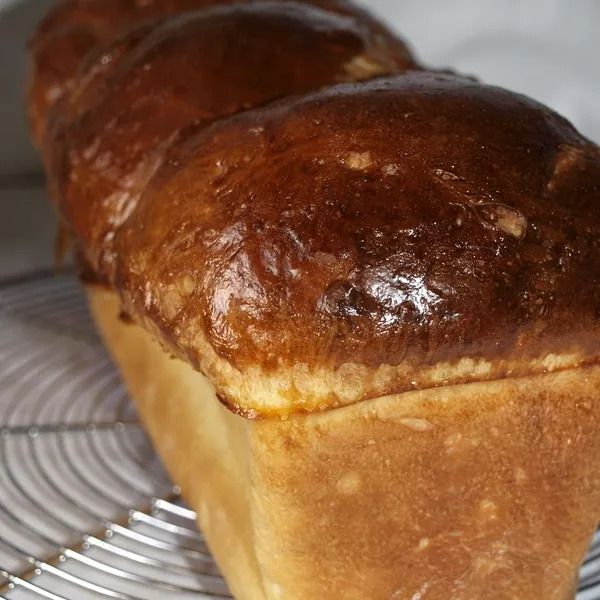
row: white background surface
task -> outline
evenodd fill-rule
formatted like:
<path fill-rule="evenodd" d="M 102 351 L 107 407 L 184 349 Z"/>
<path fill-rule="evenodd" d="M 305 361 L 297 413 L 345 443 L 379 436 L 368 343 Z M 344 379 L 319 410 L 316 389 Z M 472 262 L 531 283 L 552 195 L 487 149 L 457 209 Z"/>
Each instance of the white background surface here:
<path fill-rule="evenodd" d="M 480 77 L 484 81 L 525 93 L 548 104 L 571 119 L 584 134 L 600 143 L 600 0 L 372 0 L 365 3 L 393 26 L 410 42 L 416 53 L 424 62 L 434 66 L 449 66 Z M 22 92 L 26 65 L 24 47 L 34 24 L 50 4 L 52 0 L 0 0 L 0 277 L 51 265 L 49 246 L 54 222 L 39 190 L 39 161 L 28 140 L 23 112 Z"/>

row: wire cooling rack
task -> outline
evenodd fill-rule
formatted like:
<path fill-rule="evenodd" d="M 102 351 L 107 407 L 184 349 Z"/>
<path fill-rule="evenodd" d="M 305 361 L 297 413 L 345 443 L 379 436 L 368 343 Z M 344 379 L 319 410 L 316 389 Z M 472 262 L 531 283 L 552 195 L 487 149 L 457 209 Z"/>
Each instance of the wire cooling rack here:
<path fill-rule="evenodd" d="M 181 502 L 178 489 L 169 481 L 139 425 L 117 373 L 98 338 L 75 280 L 67 275 L 0 288 L 0 597 L 9 599 L 94 600 L 101 598 L 136 600 L 199 598 L 227 599 L 228 591 L 195 524 L 195 514 Z"/>
<path fill-rule="evenodd" d="M 195 528 L 195 513 L 184 506 L 177 488 L 170 483 L 141 428 L 116 371 L 96 335 L 82 295 L 75 280 L 69 276 L 55 276 L 0 288 L 0 597 L 13 600 L 46 598 L 52 600 L 118 599 L 123 600 L 228 599 L 227 590 L 203 540 Z M 600 537 L 598 533 L 582 571 L 578 600 L 600 600 Z"/>

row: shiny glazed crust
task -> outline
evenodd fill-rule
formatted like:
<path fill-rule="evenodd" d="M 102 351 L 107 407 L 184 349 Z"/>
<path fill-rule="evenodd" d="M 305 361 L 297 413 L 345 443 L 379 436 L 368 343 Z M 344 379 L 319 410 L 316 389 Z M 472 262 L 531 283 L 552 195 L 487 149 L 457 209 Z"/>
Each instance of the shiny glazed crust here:
<path fill-rule="evenodd" d="M 114 293 L 99 287 L 88 287 L 90 305 L 107 344 L 120 367 L 143 420 L 163 460 L 194 509 L 211 548 L 237 600 L 405 600 L 419 598 L 430 600 L 571 600 L 574 595 L 576 573 L 600 512 L 600 473 L 597 468 L 600 439 L 599 367 L 575 368 L 556 373 L 453 386 L 374 399 L 326 413 L 255 422 L 233 414 L 216 401 L 214 387 L 187 363 L 169 357 L 145 330 L 119 320 L 119 303 Z"/>
<path fill-rule="evenodd" d="M 216 122 L 174 147 L 117 237 L 117 287 L 129 313 L 154 331 L 175 352 L 210 377 L 224 402 L 246 415 L 280 415 L 326 409 L 405 390 L 545 372 L 596 362 L 600 357 L 600 152 L 560 116 L 522 96 L 453 75 L 414 71 L 397 77 L 340 85 Z"/>
<path fill-rule="evenodd" d="M 374 30 L 367 21 L 292 2 L 256 2 L 239 5 L 228 5 L 179 14 L 167 20 L 143 22 L 82 60 L 73 89 L 53 115 L 42 147 L 51 195 L 93 268 L 102 279 L 111 280 L 114 261 L 114 240 L 119 228 L 134 210 L 139 197 L 174 141 L 206 126 L 214 120 L 291 95 L 309 92 L 342 81 L 353 81 L 400 71 L 412 65 Z"/>
<path fill-rule="evenodd" d="M 51 194 L 78 249 L 97 278 L 116 288 L 129 315 L 155 333 L 170 350 L 209 377 L 223 403 L 247 417 L 269 417 L 325 410 L 403 391 L 553 371 L 596 363 L 600 354 L 600 150 L 557 114 L 527 98 L 455 75 L 421 71 L 371 21 L 292 2 L 255 2 L 207 8 L 153 21 L 142 20 L 96 54 L 83 56 L 76 86 L 57 109 L 45 139 L 44 154 Z M 386 79 L 372 77 L 391 72 L 403 73 Z M 54 27 L 42 25 L 40 39 Z"/>
<path fill-rule="evenodd" d="M 31 68 L 28 95 L 28 114 L 34 141 L 41 147 L 54 109 L 72 93 L 76 93 L 80 84 L 80 72 L 82 60 L 89 55 L 103 54 L 103 47 L 141 23 L 164 19 L 175 14 L 193 11 L 217 5 L 251 3 L 256 0 L 58 0 L 39 25 L 30 43 Z M 382 48 L 387 47 L 406 64 L 414 65 L 414 60 L 405 44 L 367 12 L 347 0 L 303 0 L 301 4 L 317 7 L 338 15 L 357 17 L 377 36 L 376 44 Z M 280 4 L 290 0 L 279 0 Z"/>

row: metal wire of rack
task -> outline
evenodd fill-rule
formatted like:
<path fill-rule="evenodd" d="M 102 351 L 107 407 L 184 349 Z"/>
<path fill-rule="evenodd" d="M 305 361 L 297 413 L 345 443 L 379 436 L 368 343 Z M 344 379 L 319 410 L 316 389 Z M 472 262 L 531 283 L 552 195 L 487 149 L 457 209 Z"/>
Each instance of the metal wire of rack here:
<path fill-rule="evenodd" d="M 0 598 L 12 599 L 82 600 L 103 598 L 127 600 L 202 598 L 227 599 L 228 591 L 195 524 L 195 513 L 184 506 L 177 489 L 169 481 L 139 425 L 117 373 L 97 337 L 83 298 L 73 277 L 60 276 L 4 287 L 0 292 Z"/>
<path fill-rule="evenodd" d="M 195 524 L 195 513 L 184 506 L 177 488 L 168 480 L 138 422 L 116 371 L 97 337 L 77 282 L 71 276 L 57 276 L 6 286 L 0 292 L 0 598 L 15 600 L 82 600 L 95 599 L 137 600 L 201 598 L 216 600 L 229 598 L 227 589 Z M 600 600 L 600 534 L 597 534 L 580 576 L 580 590 L 576 600 Z"/>

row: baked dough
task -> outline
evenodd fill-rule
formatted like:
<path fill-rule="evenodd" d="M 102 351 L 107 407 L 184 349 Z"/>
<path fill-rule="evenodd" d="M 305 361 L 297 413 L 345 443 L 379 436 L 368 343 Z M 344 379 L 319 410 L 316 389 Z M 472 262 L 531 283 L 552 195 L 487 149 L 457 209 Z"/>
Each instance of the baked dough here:
<path fill-rule="evenodd" d="M 163 165 L 116 236 L 117 288 L 128 313 L 153 331 L 175 353 L 210 377 L 224 403 L 244 415 L 276 416 L 323 410 L 409 390 L 547 372 L 597 362 L 600 358 L 600 150 L 557 114 L 527 98 L 456 75 L 414 71 L 400 76 L 335 86 L 218 121 L 172 149 L 172 163 Z"/>
<path fill-rule="evenodd" d="M 576 368 L 554 373 L 443 387 L 374 399 L 320 414 L 294 416 L 287 419 L 248 420 L 231 412 L 216 400 L 214 385 L 184 361 L 168 356 L 149 332 L 119 318 L 120 304 L 113 291 L 88 286 L 91 308 L 100 330 L 122 373 L 144 423 L 164 463 L 197 514 L 200 526 L 236 600 L 572 600 L 578 571 L 600 513 L 600 471 L 596 462 L 600 451 L 600 366 Z"/>
<path fill-rule="evenodd" d="M 82 60 L 96 57 L 116 40 L 141 24 L 163 20 L 171 16 L 221 5 L 250 3 L 256 0 L 57 0 L 37 28 L 29 44 L 31 64 L 27 97 L 29 118 L 33 139 L 38 146 L 42 146 L 51 114 L 58 105 L 73 93 L 77 94 L 81 83 Z M 368 12 L 347 0 L 302 0 L 301 5 L 313 6 L 334 14 L 352 18 L 356 17 L 376 34 L 381 48 L 388 47 L 404 64 L 414 65 L 415 61 L 405 43 L 392 33 Z M 107 65 L 110 71 L 110 60 L 106 60 L 102 65 L 98 65 L 101 73 Z M 277 0 L 276 4 L 286 3 L 293 0 Z"/>
<path fill-rule="evenodd" d="M 537 102 L 459 75 L 424 70 L 398 38 L 367 13 L 343 0 L 224 2 L 205 0 L 63 0 L 47 15 L 31 44 L 32 70 L 29 105 L 33 137 L 42 149 L 50 195 L 72 240 L 93 314 L 162 459 L 185 495 L 237 600 L 573 600 L 578 567 L 600 517 L 600 150 L 562 118 Z"/>
<path fill-rule="evenodd" d="M 291 2 L 248 2 L 183 13 L 166 20 L 141 21 L 125 33 L 84 55 L 71 86 L 74 90 L 47 114 L 48 125 L 43 144 L 44 161 L 49 177 L 50 194 L 95 272 L 102 280 L 111 280 L 115 260 L 114 247 L 116 232 L 132 212 L 154 173 L 168 159 L 168 150 L 216 120 L 291 95 L 309 92 L 338 82 L 362 80 L 415 67 L 393 40 L 388 42 L 370 22 Z"/>

